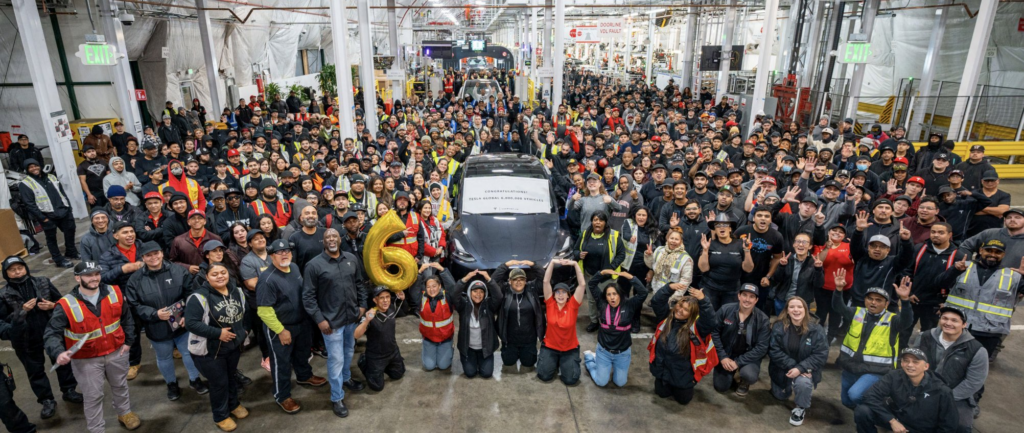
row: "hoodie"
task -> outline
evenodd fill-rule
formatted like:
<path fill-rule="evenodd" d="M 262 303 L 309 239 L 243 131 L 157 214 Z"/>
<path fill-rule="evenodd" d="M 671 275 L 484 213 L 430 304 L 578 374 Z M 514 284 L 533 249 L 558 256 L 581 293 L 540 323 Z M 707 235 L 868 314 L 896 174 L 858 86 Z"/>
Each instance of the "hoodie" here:
<path fill-rule="evenodd" d="M 460 280 L 456 285 L 455 294 L 449 298 L 453 310 L 459 312 L 459 324 L 457 332 L 457 346 L 460 353 L 465 354 L 470 350 L 481 350 L 485 358 L 491 356 L 498 347 L 498 335 L 495 325 L 495 316 L 505 296 L 492 278 L 488 283 L 477 280 L 467 283 Z M 485 296 L 481 304 L 474 304 L 471 297 L 471 291 L 477 287 L 485 289 Z"/>
<path fill-rule="evenodd" d="M 177 160 L 171 160 L 168 164 L 166 176 L 167 181 L 161 185 L 160 191 L 162 194 L 164 188 L 171 187 L 178 192 L 186 195 L 190 203 L 192 208 L 206 211 L 207 207 L 207 202 L 198 182 L 187 177 L 187 173 L 182 162 Z M 170 169 L 176 163 L 181 166 L 182 172 L 179 176 L 175 176 Z"/>
<path fill-rule="evenodd" d="M 102 255 L 116 243 L 109 229 L 113 225 L 113 221 L 108 222 L 108 231 L 102 234 L 98 233 L 93 225 L 90 224 L 90 230 L 81 238 L 79 248 L 82 261 L 98 261 Z M 104 210 L 93 210 L 93 216 L 98 213 L 107 214 Z"/>
<path fill-rule="evenodd" d="M 140 202 L 140 197 L 136 194 L 141 192 L 142 188 L 142 184 L 133 172 L 128 170 L 128 163 L 120 157 L 113 156 L 108 164 L 110 171 L 103 179 L 103 191 L 105 192 L 113 185 L 118 185 L 124 187 L 126 191 L 126 201 L 133 206 L 138 206 Z M 114 163 L 118 161 L 124 162 L 124 167 L 121 171 L 117 171 L 114 167 Z M 132 187 L 128 188 L 128 183 L 132 183 Z"/>
<path fill-rule="evenodd" d="M 27 312 L 22 309 L 23 304 L 34 298 L 57 302 L 62 296 L 48 278 L 32 277 L 28 266 L 23 259 L 17 256 L 12 256 L 3 261 L 2 266 L 3 277 L 7 283 L 0 291 L 0 328 L 7 328 L 7 335 L 0 336 L 3 340 L 11 340 L 14 345 L 26 344 L 32 341 L 42 341 L 43 332 L 54 310 L 41 310 L 38 306 Z M 26 267 L 26 275 L 16 281 L 8 276 L 8 271 L 11 266 L 20 263 Z"/>
<path fill-rule="evenodd" d="M 932 133 L 929 137 L 927 145 L 919 150 L 916 154 L 916 167 L 910 172 L 915 172 L 932 168 L 932 162 L 936 154 L 947 152 L 942 145 L 944 139 L 944 135 L 940 133 Z M 937 137 L 938 139 L 934 141 L 931 140 L 932 137 Z"/>

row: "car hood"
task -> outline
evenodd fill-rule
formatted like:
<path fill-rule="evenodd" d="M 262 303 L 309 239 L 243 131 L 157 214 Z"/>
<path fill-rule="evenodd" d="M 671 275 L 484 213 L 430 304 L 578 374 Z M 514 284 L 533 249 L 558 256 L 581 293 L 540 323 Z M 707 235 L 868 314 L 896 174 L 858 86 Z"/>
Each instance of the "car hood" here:
<path fill-rule="evenodd" d="M 496 266 L 509 260 L 521 260 L 546 261 L 563 245 L 564 237 L 560 232 L 558 217 L 554 214 L 532 214 L 530 215 L 463 215 L 457 227 L 456 238 L 464 248 L 486 267 Z"/>

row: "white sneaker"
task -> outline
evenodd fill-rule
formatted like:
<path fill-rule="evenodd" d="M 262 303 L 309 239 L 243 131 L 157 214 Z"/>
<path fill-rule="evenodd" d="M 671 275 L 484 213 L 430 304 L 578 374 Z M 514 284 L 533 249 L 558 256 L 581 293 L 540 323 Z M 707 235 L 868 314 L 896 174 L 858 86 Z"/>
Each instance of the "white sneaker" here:
<path fill-rule="evenodd" d="M 596 353 L 594 351 L 586 350 L 588 351 L 584 351 L 584 359 L 586 359 L 588 357 L 596 357 Z"/>
<path fill-rule="evenodd" d="M 791 425 L 798 426 L 802 425 L 805 415 L 805 409 L 798 407 L 792 410 L 790 419 L 789 421 Z"/>

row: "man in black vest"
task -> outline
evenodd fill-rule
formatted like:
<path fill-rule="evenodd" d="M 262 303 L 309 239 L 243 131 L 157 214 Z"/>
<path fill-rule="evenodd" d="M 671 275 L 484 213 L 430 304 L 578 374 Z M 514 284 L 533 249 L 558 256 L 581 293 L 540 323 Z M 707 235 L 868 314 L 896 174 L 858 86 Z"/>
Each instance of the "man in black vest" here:
<path fill-rule="evenodd" d="M 988 351 L 970 333 L 965 331 L 967 327 L 966 313 L 958 308 L 946 306 L 939 309 L 939 326 L 921 333 L 918 346 L 934 363 L 934 370 L 951 389 L 960 421 L 958 431 L 963 432 L 971 432 L 980 392 L 988 376 Z"/>

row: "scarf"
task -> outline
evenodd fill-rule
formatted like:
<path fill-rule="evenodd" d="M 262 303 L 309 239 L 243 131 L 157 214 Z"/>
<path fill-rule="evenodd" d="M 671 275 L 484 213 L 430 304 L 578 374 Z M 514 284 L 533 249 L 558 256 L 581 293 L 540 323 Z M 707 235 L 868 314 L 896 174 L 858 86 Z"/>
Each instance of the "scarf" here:
<path fill-rule="evenodd" d="M 660 259 L 655 264 L 654 269 L 655 277 L 663 277 L 667 279 L 670 274 L 673 264 L 679 259 L 681 255 L 686 254 L 686 252 L 683 244 L 681 244 L 677 249 L 673 250 L 666 246 L 665 247 L 664 253 Z"/>

